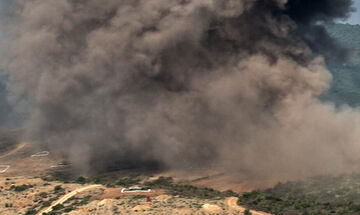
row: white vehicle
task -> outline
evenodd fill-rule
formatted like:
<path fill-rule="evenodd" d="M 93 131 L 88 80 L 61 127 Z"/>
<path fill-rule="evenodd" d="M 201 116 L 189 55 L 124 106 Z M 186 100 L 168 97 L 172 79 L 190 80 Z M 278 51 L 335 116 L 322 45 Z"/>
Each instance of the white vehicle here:
<path fill-rule="evenodd" d="M 126 188 L 122 188 L 121 192 L 124 193 L 144 193 L 151 192 L 151 189 L 147 189 L 140 187 L 135 186 L 135 187 Z"/>
<path fill-rule="evenodd" d="M 49 155 L 51 153 L 47 151 L 41 151 L 43 152 L 39 152 L 35 154 L 31 155 L 31 157 L 44 157 Z"/>

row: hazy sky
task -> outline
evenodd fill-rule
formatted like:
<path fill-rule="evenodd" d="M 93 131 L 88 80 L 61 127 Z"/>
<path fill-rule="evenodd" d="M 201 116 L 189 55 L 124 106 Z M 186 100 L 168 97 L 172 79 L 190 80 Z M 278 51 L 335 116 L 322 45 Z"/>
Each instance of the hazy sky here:
<path fill-rule="evenodd" d="M 345 21 L 351 24 L 360 24 L 360 0 L 354 0 L 355 4 L 354 6 L 358 9 L 357 10 L 348 21 Z"/>

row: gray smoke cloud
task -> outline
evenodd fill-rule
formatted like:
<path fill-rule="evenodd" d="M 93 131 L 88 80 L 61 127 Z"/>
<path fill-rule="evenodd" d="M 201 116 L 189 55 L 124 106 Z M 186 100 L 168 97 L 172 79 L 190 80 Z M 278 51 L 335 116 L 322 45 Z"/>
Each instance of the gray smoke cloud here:
<path fill-rule="evenodd" d="M 320 30 L 318 21 L 329 22 L 338 18 L 346 18 L 351 10 L 351 0 L 324 0 L 320 1 L 272 0 L 49 0 L 17 0 L 14 19 L 15 25 L 10 25 L 3 60 L 3 64 L 11 78 L 8 87 L 11 93 L 9 98 L 18 109 L 27 113 L 29 117 L 25 124 L 27 137 L 37 139 L 51 149 L 63 153 L 78 166 L 98 169 L 105 166 L 141 165 L 152 162 L 167 168 L 212 167 L 259 177 L 266 177 L 274 175 L 296 176 L 358 170 L 360 150 L 359 140 L 360 118 L 359 110 L 344 107 L 337 110 L 334 105 L 321 103 L 318 98 L 329 86 L 331 76 L 325 67 L 321 50 L 328 50 L 325 42 L 313 49 L 313 43 L 324 37 L 334 49 L 337 45 Z"/>

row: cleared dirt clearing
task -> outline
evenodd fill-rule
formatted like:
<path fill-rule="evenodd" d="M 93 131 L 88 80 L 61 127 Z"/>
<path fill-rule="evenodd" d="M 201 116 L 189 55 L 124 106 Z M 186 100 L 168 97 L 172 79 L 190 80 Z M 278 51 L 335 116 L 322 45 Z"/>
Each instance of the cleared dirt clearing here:
<path fill-rule="evenodd" d="M 225 204 L 232 209 L 239 211 L 243 214 L 246 209 L 247 208 L 238 205 L 237 203 L 238 199 L 237 197 L 230 197 L 226 199 L 225 200 Z M 256 211 L 252 210 L 249 211 L 253 214 L 251 215 L 273 215 L 268 213 Z"/>

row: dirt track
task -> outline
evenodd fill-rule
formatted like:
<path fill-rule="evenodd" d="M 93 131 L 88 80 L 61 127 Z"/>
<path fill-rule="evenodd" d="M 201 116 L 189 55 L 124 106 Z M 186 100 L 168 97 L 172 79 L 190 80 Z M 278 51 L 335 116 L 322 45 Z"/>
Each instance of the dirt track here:
<path fill-rule="evenodd" d="M 56 201 L 47 208 L 46 208 L 38 213 L 37 215 L 43 215 L 41 214 L 51 212 L 53 207 L 57 205 L 62 204 L 72 197 L 79 193 L 84 191 L 90 189 L 98 187 L 100 187 L 103 185 L 88 185 L 90 186 L 83 187 L 75 190 L 65 195 Z"/>
<path fill-rule="evenodd" d="M 5 154 L 0 156 L 0 159 L 4 158 L 13 154 L 25 147 L 25 145 L 28 143 L 22 143 L 20 144 L 16 147 L 16 148 Z"/>
<path fill-rule="evenodd" d="M 225 200 L 225 204 L 232 209 L 239 211 L 242 213 L 247 209 L 243 207 L 238 205 L 237 203 L 238 199 L 237 197 L 230 197 L 226 199 Z M 252 215 L 271 215 L 273 214 L 251 210 Z"/>

